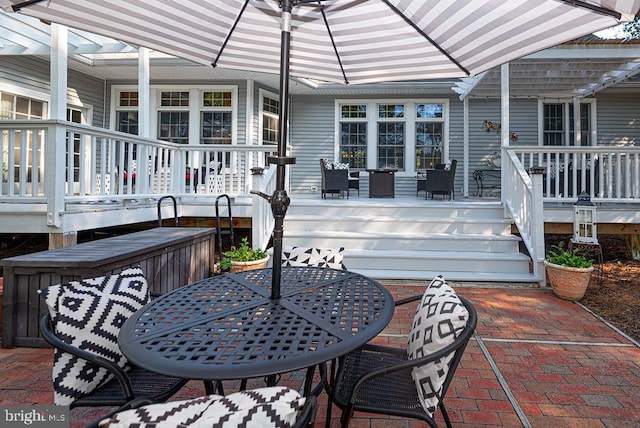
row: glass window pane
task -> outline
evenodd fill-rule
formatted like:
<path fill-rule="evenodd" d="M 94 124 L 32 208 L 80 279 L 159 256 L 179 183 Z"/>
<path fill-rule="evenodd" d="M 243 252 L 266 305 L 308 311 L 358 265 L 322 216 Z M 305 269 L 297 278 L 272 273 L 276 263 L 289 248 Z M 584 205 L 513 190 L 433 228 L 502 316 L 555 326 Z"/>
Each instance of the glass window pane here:
<path fill-rule="evenodd" d="M 404 104 L 382 104 L 378 106 L 378 118 L 404 118 Z"/>
<path fill-rule="evenodd" d="M 29 108 L 30 104 L 29 99 L 21 97 L 16 97 L 16 107 L 15 118 L 18 119 L 29 119 Z"/>
<path fill-rule="evenodd" d="M 202 144 L 231 144 L 231 138 L 232 112 L 202 112 L 201 135 Z"/>
<path fill-rule="evenodd" d="M 363 104 L 357 105 L 345 105 L 341 106 L 341 118 L 366 118 L 367 106 Z"/>
<path fill-rule="evenodd" d="M 343 121 L 340 125 L 340 162 L 349 164 L 351 169 L 362 169 L 366 168 L 367 138 L 367 122 L 358 122 L 352 123 Z"/>
<path fill-rule="evenodd" d="M 161 94 L 161 106 L 166 106 L 177 107 L 175 106 L 188 107 L 189 105 L 189 91 L 162 91 Z"/>
<path fill-rule="evenodd" d="M 138 111 L 117 111 L 117 130 L 121 132 L 130 133 L 128 134 L 138 135 Z"/>
<path fill-rule="evenodd" d="M 400 170 L 404 170 L 405 130 L 405 126 L 404 122 L 378 122 L 378 151 L 377 168 L 396 168 Z"/>
<path fill-rule="evenodd" d="M 230 107 L 232 99 L 232 92 L 212 91 L 214 92 L 203 92 L 203 106 L 208 107 Z"/>
<path fill-rule="evenodd" d="M 139 102 L 138 97 L 138 91 L 124 91 L 120 92 L 119 105 L 123 107 L 137 107 Z"/>
<path fill-rule="evenodd" d="M 44 102 L 39 101 L 31 100 L 30 117 L 32 119 L 42 119 L 44 116 Z M 79 120 L 78 123 L 80 123 Z"/>
<path fill-rule="evenodd" d="M 276 117 L 264 115 L 263 119 L 263 123 L 262 140 L 263 144 L 278 144 L 278 129 L 279 119 Z"/>
<path fill-rule="evenodd" d="M 442 163 L 443 139 L 443 122 L 417 122 L 416 127 L 416 169 L 434 168 L 436 164 Z"/>
<path fill-rule="evenodd" d="M 14 113 L 14 108 L 15 96 L 9 94 L 3 93 L 0 96 L 0 119 L 13 119 Z"/>
<path fill-rule="evenodd" d="M 418 104 L 416 107 L 416 118 L 443 118 L 443 108 L 442 104 Z"/>
<path fill-rule="evenodd" d="M 175 142 L 182 144 L 188 144 L 189 112 L 159 112 L 159 121 L 158 138 L 162 140 Z"/>
<path fill-rule="evenodd" d="M 563 104 L 544 104 L 544 116 L 543 120 L 544 128 L 544 145 L 556 146 L 557 145 L 563 145 L 564 138 Z"/>
<path fill-rule="evenodd" d="M 267 97 L 263 97 L 263 104 L 262 109 L 264 112 L 273 113 L 271 114 L 279 115 L 279 101 L 275 99 Z"/>

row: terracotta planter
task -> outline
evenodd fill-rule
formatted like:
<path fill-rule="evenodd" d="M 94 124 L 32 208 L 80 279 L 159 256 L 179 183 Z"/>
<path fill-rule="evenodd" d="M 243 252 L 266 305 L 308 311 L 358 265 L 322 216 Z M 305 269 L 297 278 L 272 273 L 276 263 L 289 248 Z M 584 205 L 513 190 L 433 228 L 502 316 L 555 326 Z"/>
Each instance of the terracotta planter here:
<path fill-rule="evenodd" d="M 238 272 L 242 271 L 266 268 L 269 259 L 269 255 L 264 258 L 259 260 L 242 262 L 236 261 L 232 261 L 233 266 L 230 270 L 230 272 Z"/>
<path fill-rule="evenodd" d="M 544 263 L 551 287 L 556 295 L 562 299 L 571 300 L 578 300 L 583 297 L 589 284 L 593 267 L 585 268 L 577 268 L 558 265 L 544 261 Z"/>

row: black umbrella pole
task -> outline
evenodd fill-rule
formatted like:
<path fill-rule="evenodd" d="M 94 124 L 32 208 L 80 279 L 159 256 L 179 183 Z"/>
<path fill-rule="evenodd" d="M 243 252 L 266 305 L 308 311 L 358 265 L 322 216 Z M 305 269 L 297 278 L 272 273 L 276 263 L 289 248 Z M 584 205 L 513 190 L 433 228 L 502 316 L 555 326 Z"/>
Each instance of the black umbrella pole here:
<path fill-rule="evenodd" d="M 280 299 L 281 295 L 280 289 L 281 281 L 281 275 L 283 236 L 283 228 L 284 220 L 290 201 L 290 199 L 284 189 L 280 190 L 275 190 L 271 200 L 271 207 L 275 222 L 273 233 L 273 263 L 272 276 L 271 299 L 276 300 Z"/>
<path fill-rule="evenodd" d="M 276 189 L 270 199 L 271 207 L 275 222 L 273 233 L 273 259 L 271 299 L 278 300 L 281 296 L 281 277 L 283 230 L 284 220 L 290 201 L 285 189 L 285 183 L 286 165 L 295 163 L 295 158 L 286 156 L 286 150 L 288 130 L 289 65 L 289 56 L 291 39 L 290 28 L 291 11 L 293 4 L 292 0 L 283 0 L 281 4 L 282 12 L 281 53 L 280 76 L 280 107 L 278 151 L 277 156 L 269 158 L 269 163 L 277 165 L 276 178 Z"/>

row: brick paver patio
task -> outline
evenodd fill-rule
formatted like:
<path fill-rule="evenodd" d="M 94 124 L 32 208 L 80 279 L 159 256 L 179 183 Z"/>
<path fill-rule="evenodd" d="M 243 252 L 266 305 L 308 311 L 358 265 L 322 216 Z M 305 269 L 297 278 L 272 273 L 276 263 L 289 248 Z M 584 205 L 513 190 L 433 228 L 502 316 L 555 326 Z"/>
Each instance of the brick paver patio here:
<path fill-rule="evenodd" d="M 500 427 L 640 427 L 640 347 L 635 342 L 596 317 L 580 305 L 559 299 L 549 289 L 453 284 L 456 290 L 474 303 L 479 315 L 477 335 L 470 343 L 445 401 L 455 427 L 495 426 Z M 52 403 L 53 396 L 50 377 L 52 354 L 51 349 L 0 349 L 0 406 Z M 413 316 L 413 308 L 397 312 L 386 330 L 376 338 L 376 342 L 404 345 Z M 362 414 L 357 414 L 351 426 L 355 428 L 394 428 L 423 426 L 419 421 Z M 109 409 L 73 409 L 71 427 L 81 427 L 105 413 Z M 396 298 L 422 292 L 423 286 L 394 285 L 387 285 Z M 201 383 L 192 381 L 175 398 L 199 396 L 204 393 Z M 316 427 L 325 426 L 326 397 L 320 396 Z M 300 374 L 283 376 L 282 383 L 299 386 Z M 339 427 L 339 411 L 334 407 L 331 427 Z M 228 392 L 237 387 L 234 382 L 224 385 Z M 249 386 L 260 386 L 260 382 L 252 381 Z"/>

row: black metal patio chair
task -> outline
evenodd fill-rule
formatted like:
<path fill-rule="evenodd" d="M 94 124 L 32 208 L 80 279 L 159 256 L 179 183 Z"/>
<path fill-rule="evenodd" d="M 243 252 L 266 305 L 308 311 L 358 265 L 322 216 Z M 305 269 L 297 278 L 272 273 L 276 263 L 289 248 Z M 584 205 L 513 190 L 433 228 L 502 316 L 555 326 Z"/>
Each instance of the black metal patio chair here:
<path fill-rule="evenodd" d="M 149 300 L 151 294 L 141 267 L 126 268 L 121 272 L 94 278 L 88 278 L 50 286 L 39 291 L 48 308 L 48 312 L 40 318 L 41 337 L 54 348 L 53 378 L 54 400 L 57 405 L 67 405 L 71 408 L 80 407 L 104 407 L 123 406 L 135 399 L 142 397 L 158 402 L 164 401 L 176 393 L 188 380 L 154 373 L 134 365 L 127 361 L 118 346 L 117 339 L 121 325 L 129 316 Z"/>
<path fill-rule="evenodd" d="M 188 380 L 157 374 L 135 366 L 129 365 L 128 370 L 123 369 L 113 362 L 105 358 L 96 355 L 65 342 L 55 331 L 50 315 L 46 313 L 41 319 L 41 330 L 44 340 L 55 348 L 72 355 L 75 360 L 83 360 L 107 370 L 113 377 L 107 382 L 92 391 L 70 403 L 70 408 L 92 406 L 122 406 L 139 397 L 145 397 L 156 402 L 164 401 L 176 393 Z"/>
<path fill-rule="evenodd" d="M 435 352 L 416 358 L 410 359 L 406 349 L 368 344 L 339 359 L 337 371 L 332 364 L 328 389 L 329 399 L 327 413 L 327 428 L 330 422 L 332 402 L 343 410 L 341 420 L 342 426 L 347 427 L 354 411 L 358 411 L 406 417 L 423 420 L 433 427 L 437 426 L 433 415 L 428 413 L 421 402 L 416 383 L 411 373 L 415 369 L 422 369 L 450 356 L 447 373 L 439 393 L 435 393 L 431 399 L 435 399 L 447 426 L 452 426 L 444 404 L 445 395 L 469 340 L 474 333 L 477 322 L 477 314 L 471 303 L 466 299 L 458 297 L 468 312 L 466 325 L 453 342 Z M 416 296 L 396 302 L 397 307 L 420 299 L 422 296 Z"/>

